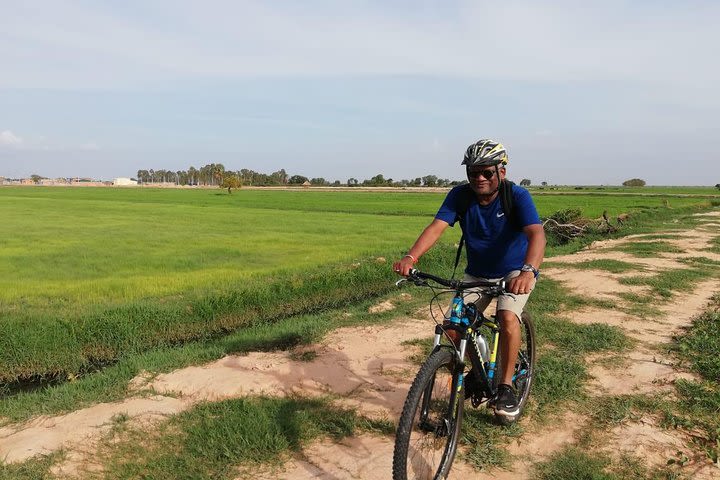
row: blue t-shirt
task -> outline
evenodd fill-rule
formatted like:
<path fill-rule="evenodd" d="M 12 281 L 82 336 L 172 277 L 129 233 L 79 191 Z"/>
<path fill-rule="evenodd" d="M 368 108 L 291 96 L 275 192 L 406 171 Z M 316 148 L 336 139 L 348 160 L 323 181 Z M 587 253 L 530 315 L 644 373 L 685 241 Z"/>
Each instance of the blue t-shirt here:
<path fill-rule="evenodd" d="M 489 205 L 481 206 L 475 200 L 470 203 L 463 221 L 468 265 L 465 272 L 476 277 L 491 278 L 502 278 L 511 271 L 520 269 L 524 263 L 528 245 L 528 240 L 525 234 L 514 227 L 503 210 L 499 195 Z M 512 191 L 517 218 L 522 227 L 534 224 L 542 224 L 530 194 L 526 189 L 513 185 Z M 454 188 L 449 192 L 435 217 L 453 226 L 456 220 L 458 200 L 461 192 L 466 187 L 461 185 Z"/>

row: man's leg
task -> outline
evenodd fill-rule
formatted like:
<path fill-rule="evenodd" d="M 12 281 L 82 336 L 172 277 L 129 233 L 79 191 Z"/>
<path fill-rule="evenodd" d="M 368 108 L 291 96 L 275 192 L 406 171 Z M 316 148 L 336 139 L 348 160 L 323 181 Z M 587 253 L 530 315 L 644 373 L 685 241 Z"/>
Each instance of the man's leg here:
<path fill-rule="evenodd" d="M 512 379 L 514 372 L 522 337 L 520 319 L 524 307 L 529 297 L 530 293 L 520 295 L 506 294 L 499 297 L 496 317 L 499 323 L 500 330 L 499 347 L 500 358 L 499 381 L 497 396 L 495 404 L 495 412 L 510 421 L 514 421 L 520 413 L 517 397 L 512 384 Z M 518 270 L 507 275 L 506 280 L 520 274 Z"/>
<path fill-rule="evenodd" d="M 514 312 L 507 310 L 501 310 L 496 313 L 500 328 L 499 349 L 501 363 L 501 372 L 500 383 L 510 385 L 512 385 L 512 380 L 520 346 L 521 338 L 520 322 L 517 316 Z"/>

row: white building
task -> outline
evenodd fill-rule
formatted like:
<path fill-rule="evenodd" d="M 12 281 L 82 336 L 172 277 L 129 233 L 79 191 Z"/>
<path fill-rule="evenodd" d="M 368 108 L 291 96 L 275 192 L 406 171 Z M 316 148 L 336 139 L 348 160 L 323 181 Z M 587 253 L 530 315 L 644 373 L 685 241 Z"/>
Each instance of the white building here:
<path fill-rule="evenodd" d="M 138 185 L 137 181 L 124 177 L 120 177 L 113 179 L 113 185 L 116 186 L 136 186 Z"/>

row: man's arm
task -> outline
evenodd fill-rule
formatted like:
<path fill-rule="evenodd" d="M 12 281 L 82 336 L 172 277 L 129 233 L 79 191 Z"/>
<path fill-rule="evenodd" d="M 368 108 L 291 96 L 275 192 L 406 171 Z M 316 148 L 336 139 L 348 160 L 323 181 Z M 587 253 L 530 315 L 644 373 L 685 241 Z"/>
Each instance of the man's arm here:
<path fill-rule="evenodd" d="M 528 238 L 528 247 L 525 260 L 525 264 L 530 264 L 534 267 L 539 270 L 544 258 L 546 243 L 546 239 L 544 229 L 541 224 L 534 224 L 523 227 L 523 231 Z"/>
<path fill-rule="evenodd" d="M 408 255 L 393 264 L 393 268 L 395 272 L 403 276 L 407 276 L 409 271 L 420 258 L 424 254 L 435 244 L 449 224 L 442 220 L 436 218 L 425 228 L 409 251 Z"/>
<path fill-rule="evenodd" d="M 528 238 L 528 247 L 525 259 L 525 263 L 531 265 L 539 270 L 541 264 L 544 258 L 546 239 L 544 229 L 541 224 L 533 224 L 524 227 L 523 231 Z M 528 293 L 532 290 L 535 278 L 533 272 L 522 272 L 519 276 L 514 278 L 509 282 L 508 289 L 512 294 L 524 294 Z"/>

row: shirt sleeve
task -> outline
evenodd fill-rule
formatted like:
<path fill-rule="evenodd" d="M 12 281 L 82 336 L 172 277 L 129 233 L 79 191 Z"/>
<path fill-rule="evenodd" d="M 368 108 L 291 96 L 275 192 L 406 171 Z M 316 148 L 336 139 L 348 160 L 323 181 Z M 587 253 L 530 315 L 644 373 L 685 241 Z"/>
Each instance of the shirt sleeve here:
<path fill-rule="evenodd" d="M 434 218 L 447 222 L 450 226 L 454 226 L 457 218 L 457 214 L 458 196 L 459 188 L 455 187 L 448 193 L 443 203 Z"/>
<path fill-rule="evenodd" d="M 522 227 L 537 224 L 542 224 L 538 213 L 530 193 L 526 189 L 519 187 L 515 187 L 513 192 L 514 198 L 514 207 L 517 213 L 517 217 Z"/>

